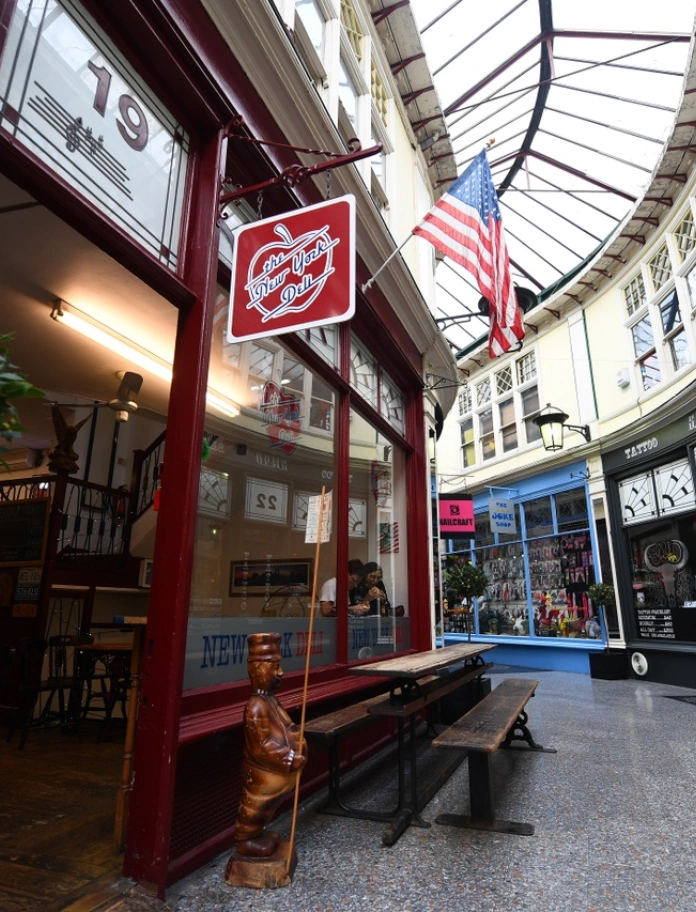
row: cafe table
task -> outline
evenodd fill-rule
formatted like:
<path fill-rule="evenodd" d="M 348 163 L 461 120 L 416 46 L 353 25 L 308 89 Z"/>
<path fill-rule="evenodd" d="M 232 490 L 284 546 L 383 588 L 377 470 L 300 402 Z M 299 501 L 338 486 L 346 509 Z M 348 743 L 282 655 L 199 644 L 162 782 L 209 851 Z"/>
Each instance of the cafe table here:
<path fill-rule="evenodd" d="M 420 816 L 421 810 L 443 785 L 462 761 L 462 757 L 457 755 L 442 763 L 424 787 L 419 787 L 416 736 L 418 714 L 442 697 L 470 681 L 477 680 L 491 666 L 484 661 L 483 654 L 494 648 L 496 644 L 467 642 L 421 652 L 398 656 L 349 668 L 351 674 L 374 677 L 382 676 L 390 680 L 389 696 L 369 707 L 370 714 L 396 719 L 398 730 L 398 770 L 399 796 L 397 805 L 382 838 L 384 845 L 392 845 L 410 824 L 422 827 L 431 825 Z M 406 755 L 404 739 L 404 722 L 408 722 L 410 738 L 409 764 L 411 790 L 408 798 L 405 791 L 406 769 Z"/>

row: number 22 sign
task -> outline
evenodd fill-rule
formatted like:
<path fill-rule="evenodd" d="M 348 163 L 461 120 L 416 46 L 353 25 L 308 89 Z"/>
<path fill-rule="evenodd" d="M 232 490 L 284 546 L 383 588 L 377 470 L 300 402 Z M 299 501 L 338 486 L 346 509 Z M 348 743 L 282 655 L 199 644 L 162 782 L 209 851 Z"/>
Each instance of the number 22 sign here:
<path fill-rule="evenodd" d="M 288 496 L 288 485 L 251 477 L 247 477 L 245 517 L 247 519 L 279 524 L 286 524 L 287 520 Z"/>

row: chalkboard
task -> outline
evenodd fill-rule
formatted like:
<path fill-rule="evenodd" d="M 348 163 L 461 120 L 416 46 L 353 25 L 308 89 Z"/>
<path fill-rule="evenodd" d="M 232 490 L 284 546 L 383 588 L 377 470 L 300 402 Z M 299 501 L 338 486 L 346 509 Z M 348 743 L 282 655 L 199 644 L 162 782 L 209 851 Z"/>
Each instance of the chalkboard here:
<path fill-rule="evenodd" d="M 30 564 L 40 564 L 44 560 L 50 510 L 50 498 L 42 498 L 0 502 L 0 566 Z"/>

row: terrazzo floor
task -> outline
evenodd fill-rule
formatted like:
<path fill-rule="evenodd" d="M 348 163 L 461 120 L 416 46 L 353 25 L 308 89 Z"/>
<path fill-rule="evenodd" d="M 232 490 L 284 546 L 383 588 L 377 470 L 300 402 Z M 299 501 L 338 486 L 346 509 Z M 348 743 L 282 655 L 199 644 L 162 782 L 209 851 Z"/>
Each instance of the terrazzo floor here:
<path fill-rule="evenodd" d="M 498 751 L 493 760 L 498 816 L 534 824 L 535 836 L 524 837 L 450 828 L 434 824 L 430 829 L 411 827 L 391 848 L 381 845 L 382 824 L 319 814 L 323 794 L 300 806 L 296 837 L 298 863 L 291 886 L 265 891 L 227 887 L 223 877 L 229 853 L 168 889 L 166 906 L 175 912 L 237 912 L 331 912 L 481 910 L 488 912 L 694 912 L 696 905 L 696 853 L 694 815 L 696 792 L 696 693 L 691 690 L 635 680 L 606 681 L 575 674 L 514 669 L 514 676 L 539 678 L 538 694 L 528 705 L 530 731 L 540 744 L 558 749 L 556 754 Z M 422 813 L 428 821 L 441 812 L 468 813 L 468 769 L 465 761 Z M 383 805 L 390 800 L 391 778 L 377 762 L 352 777 L 352 803 L 373 799 Z M 273 824 L 286 839 L 291 826 L 288 814 Z M 504 667 L 491 675 L 494 688 L 511 669 Z"/>

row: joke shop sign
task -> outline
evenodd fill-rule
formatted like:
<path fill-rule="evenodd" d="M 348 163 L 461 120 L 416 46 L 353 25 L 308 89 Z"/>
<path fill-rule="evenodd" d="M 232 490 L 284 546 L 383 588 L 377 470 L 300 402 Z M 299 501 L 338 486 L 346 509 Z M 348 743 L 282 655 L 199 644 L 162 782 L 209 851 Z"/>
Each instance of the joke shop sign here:
<path fill-rule="evenodd" d="M 227 339 L 232 343 L 348 320 L 353 316 L 355 305 L 354 291 L 355 209 L 354 196 L 345 196 L 286 214 L 245 225 L 234 231 L 231 290 Z"/>
<path fill-rule="evenodd" d="M 13 10 L 0 64 L 0 126 L 153 255 L 173 270 L 177 268 L 179 239 L 188 152 L 188 137 L 176 120 L 126 62 L 97 25 L 74 0 L 37 0 L 4 5 Z"/>

